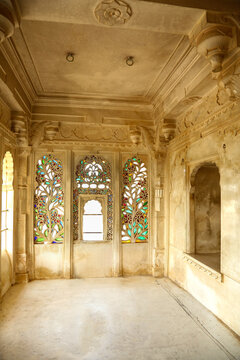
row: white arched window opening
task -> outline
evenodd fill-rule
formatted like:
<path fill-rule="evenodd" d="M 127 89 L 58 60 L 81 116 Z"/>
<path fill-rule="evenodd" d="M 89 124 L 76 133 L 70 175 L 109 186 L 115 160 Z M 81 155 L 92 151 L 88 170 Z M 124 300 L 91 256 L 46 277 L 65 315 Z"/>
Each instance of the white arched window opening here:
<path fill-rule="evenodd" d="M 89 200 L 85 202 L 84 206 L 83 217 L 83 231 L 82 229 L 83 236 L 83 240 L 86 241 L 103 241 L 103 218 L 102 205 L 100 201 L 96 200 L 92 199 L 94 200 Z"/>

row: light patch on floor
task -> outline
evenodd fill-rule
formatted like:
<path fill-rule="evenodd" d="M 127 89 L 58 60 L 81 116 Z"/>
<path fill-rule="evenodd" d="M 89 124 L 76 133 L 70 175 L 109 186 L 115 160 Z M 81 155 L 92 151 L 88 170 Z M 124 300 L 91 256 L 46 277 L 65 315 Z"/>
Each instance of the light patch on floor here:
<path fill-rule="evenodd" d="M 0 314 L 0 360 L 7 360 L 134 360 L 215 360 L 240 359 L 240 343 L 237 337 L 208 311 L 188 294 L 165 278 L 156 280 L 150 277 L 137 277 L 135 278 L 120 278 L 35 281 L 25 285 L 15 285 L 4 297 Z"/>

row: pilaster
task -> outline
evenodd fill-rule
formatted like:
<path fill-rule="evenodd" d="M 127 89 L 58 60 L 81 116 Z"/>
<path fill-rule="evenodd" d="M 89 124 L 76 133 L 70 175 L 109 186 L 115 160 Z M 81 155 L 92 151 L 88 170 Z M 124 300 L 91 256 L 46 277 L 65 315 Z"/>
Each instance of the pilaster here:
<path fill-rule="evenodd" d="M 18 147 L 17 152 L 17 164 L 18 168 L 17 175 L 17 192 L 18 196 L 17 217 L 17 230 L 16 259 L 15 267 L 16 273 L 16 283 L 24 282 L 28 282 L 29 278 L 28 269 L 28 253 L 27 249 L 29 236 L 27 227 L 28 225 L 27 223 L 29 215 L 29 211 L 28 202 L 29 198 L 28 171 L 28 165 L 31 149 L 28 145 L 28 123 L 27 118 L 23 112 L 12 112 L 12 130 L 16 135 Z"/>

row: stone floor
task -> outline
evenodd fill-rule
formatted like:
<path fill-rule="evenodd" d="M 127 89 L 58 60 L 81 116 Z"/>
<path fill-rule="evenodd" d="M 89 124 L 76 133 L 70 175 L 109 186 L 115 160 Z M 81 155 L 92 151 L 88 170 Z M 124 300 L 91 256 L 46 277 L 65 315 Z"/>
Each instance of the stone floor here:
<path fill-rule="evenodd" d="M 4 298 L 0 315 L 0 360 L 70 360 L 74 359 L 91 360 L 177 360 L 211 360 L 240 359 L 240 343 L 238 338 L 199 303 L 183 290 L 174 285 L 170 280 L 164 279 L 157 280 L 150 277 L 128 278 L 61 280 L 35 281 L 25 285 L 17 285 L 11 288 Z"/>

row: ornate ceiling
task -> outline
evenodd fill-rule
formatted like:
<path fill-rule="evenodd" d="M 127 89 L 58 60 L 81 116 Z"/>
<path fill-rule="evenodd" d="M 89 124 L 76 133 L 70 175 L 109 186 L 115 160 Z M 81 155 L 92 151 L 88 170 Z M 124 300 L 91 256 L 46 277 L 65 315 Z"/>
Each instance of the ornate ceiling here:
<path fill-rule="evenodd" d="M 216 1 L 182 0 L 63 0 L 1 0 L 7 3 L 12 15 L 5 14 L 9 24 L 4 23 L 6 36 L 11 36 L 8 40 L 3 42 L 0 75 L 3 80 L 0 86 L 0 91 L 11 79 L 5 76 L 8 66 L 16 76 L 16 82 L 8 86 L 13 92 L 7 97 L 15 97 L 24 109 L 29 111 L 35 120 L 46 115 L 54 117 L 56 113 L 66 117 L 86 116 L 82 109 L 88 109 L 94 121 L 98 109 L 107 109 L 108 113 L 104 115 L 106 120 L 120 118 L 137 120 L 141 111 L 141 121 L 149 121 L 150 126 L 158 119 L 176 119 L 185 111 L 222 82 L 228 77 L 239 53 L 239 27 L 240 3 L 236 0 L 229 0 L 227 5 L 223 0 Z M 134 56 L 134 66 L 128 66 L 125 59 L 129 56 Z M 74 53 L 74 62 L 67 62 L 66 56 L 68 52 Z M 14 32 L 12 26 L 13 22 L 15 27 Z"/>

